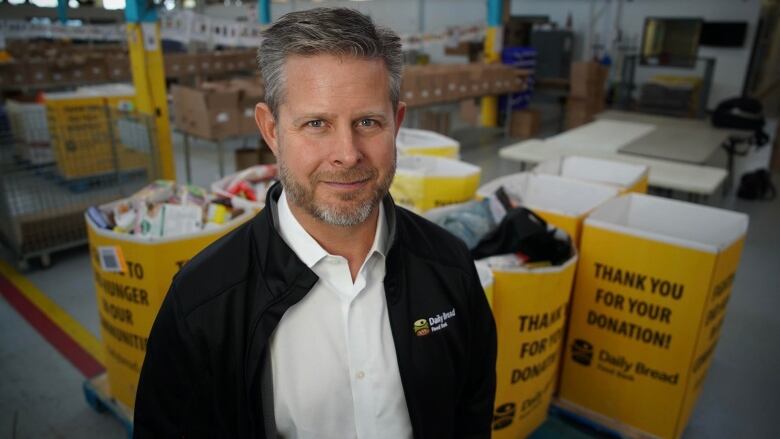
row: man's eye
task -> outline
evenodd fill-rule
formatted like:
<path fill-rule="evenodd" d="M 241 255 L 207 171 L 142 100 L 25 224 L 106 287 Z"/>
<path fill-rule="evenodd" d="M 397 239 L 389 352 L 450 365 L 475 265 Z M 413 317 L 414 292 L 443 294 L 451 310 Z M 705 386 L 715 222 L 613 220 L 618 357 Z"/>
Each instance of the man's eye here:
<path fill-rule="evenodd" d="M 309 127 L 316 128 L 320 128 L 324 126 L 324 124 L 322 120 L 312 120 L 314 121 L 310 121 L 305 124 Z"/>
<path fill-rule="evenodd" d="M 377 125 L 377 121 L 373 119 L 363 119 L 359 121 L 359 125 L 362 127 L 373 127 Z"/>

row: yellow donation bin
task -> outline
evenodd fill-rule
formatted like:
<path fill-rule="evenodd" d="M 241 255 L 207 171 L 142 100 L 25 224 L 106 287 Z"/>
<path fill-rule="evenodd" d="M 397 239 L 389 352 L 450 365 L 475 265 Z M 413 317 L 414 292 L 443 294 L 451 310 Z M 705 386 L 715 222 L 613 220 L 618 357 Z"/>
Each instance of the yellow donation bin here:
<path fill-rule="evenodd" d="M 492 309 L 493 303 L 493 293 L 494 279 L 490 267 L 486 263 L 482 262 L 475 262 L 476 267 L 479 278 L 489 304 Z"/>
<path fill-rule="evenodd" d="M 533 173 L 556 175 L 572 179 L 608 185 L 616 188 L 622 193 L 631 192 L 646 193 L 648 188 L 648 178 L 649 170 L 648 166 L 620 162 L 608 160 L 576 156 L 568 156 L 543 162 L 533 169 Z"/>
<path fill-rule="evenodd" d="M 481 169 L 477 166 L 456 160 L 439 157 L 425 156 L 403 156 L 398 158 L 397 170 L 390 191 L 396 202 L 401 205 L 417 212 L 424 212 L 433 208 L 459 203 L 473 199 L 480 180 Z"/>
<path fill-rule="evenodd" d="M 497 373 L 497 388 L 493 421 L 493 438 L 521 438 L 527 436 L 544 422 L 558 378 L 558 370 L 564 337 L 567 311 L 577 260 L 574 250 L 571 257 L 564 265 L 539 268 L 507 268 L 493 267 L 493 313 L 496 321 L 498 338 Z"/>
<path fill-rule="evenodd" d="M 481 187 L 477 190 L 478 197 L 488 197 L 494 194 L 502 186 L 510 199 L 519 205 L 529 208 L 549 223 L 558 227 L 568 233 L 575 245 L 579 244 L 580 231 L 584 220 L 588 213 L 608 200 L 618 196 L 618 190 L 612 187 L 570 179 L 553 175 L 525 173 L 519 173 L 501 177 L 492 181 Z"/>
<path fill-rule="evenodd" d="M 400 155 L 421 155 L 436 156 L 457 159 L 459 158 L 460 143 L 454 139 L 432 131 L 426 130 L 406 128 L 400 128 L 398 135 L 396 139 L 396 144 Z"/>
<path fill-rule="evenodd" d="M 86 219 L 101 328 L 101 336 L 106 350 L 105 363 L 111 395 L 131 410 L 134 406 L 136 391 L 141 367 L 144 359 L 148 335 L 159 308 L 168 290 L 173 277 L 184 263 L 215 240 L 251 218 L 255 212 L 247 211 L 220 227 L 180 237 L 160 238 L 153 241 L 135 235 L 123 234 L 100 228 L 86 215 Z M 112 209 L 110 204 L 101 208 Z"/>
<path fill-rule="evenodd" d="M 631 194 L 610 201 L 594 211 L 585 222 L 577 278 L 574 291 L 560 389 L 560 403 L 562 407 L 636 435 L 644 434 L 664 438 L 680 438 L 700 392 L 718 340 L 748 226 L 748 217 L 744 214 L 645 195 Z"/>

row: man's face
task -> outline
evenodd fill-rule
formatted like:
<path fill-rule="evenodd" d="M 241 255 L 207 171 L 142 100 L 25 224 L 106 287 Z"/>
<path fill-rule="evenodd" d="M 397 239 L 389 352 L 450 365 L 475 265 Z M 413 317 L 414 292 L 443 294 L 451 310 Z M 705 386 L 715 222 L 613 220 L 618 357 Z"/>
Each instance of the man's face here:
<path fill-rule="evenodd" d="M 285 95 L 279 107 L 275 128 L 275 135 L 265 136 L 280 165 L 280 177 L 290 203 L 313 217 L 332 225 L 351 226 L 364 222 L 387 192 L 394 176 L 396 158 L 395 137 L 403 117 L 404 109 L 402 103 L 394 113 L 389 95 L 389 77 L 383 61 L 321 55 L 311 57 L 293 56 L 285 62 Z"/>

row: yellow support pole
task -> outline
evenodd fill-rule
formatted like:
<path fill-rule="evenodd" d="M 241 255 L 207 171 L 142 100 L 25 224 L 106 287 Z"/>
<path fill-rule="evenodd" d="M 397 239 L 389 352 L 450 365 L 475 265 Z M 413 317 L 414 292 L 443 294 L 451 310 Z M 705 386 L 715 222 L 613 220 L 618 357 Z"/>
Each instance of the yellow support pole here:
<path fill-rule="evenodd" d="M 132 76 L 136 94 L 136 104 L 139 112 L 148 115 L 154 119 L 159 159 L 158 164 L 162 179 L 176 180 L 176 176 L 169 120 L 169 113 L 166 94 L 166 88 L 159 21 L 148 21 L 146 22 L 128 22 L 126 29 L 131 64 Z"/>
<path fill-rule="evenodd" d="M 484 62 L 487 64 L 500 62 L 500 54 L 502 46 L 502 4 L 502 0 L 488 0 L 488 26 L 484 46 Z M 484 96 L 481 101 L 481 125 L 485 127 L 496 127 L 498 118 L 498 100 L 497 96 Z"/>

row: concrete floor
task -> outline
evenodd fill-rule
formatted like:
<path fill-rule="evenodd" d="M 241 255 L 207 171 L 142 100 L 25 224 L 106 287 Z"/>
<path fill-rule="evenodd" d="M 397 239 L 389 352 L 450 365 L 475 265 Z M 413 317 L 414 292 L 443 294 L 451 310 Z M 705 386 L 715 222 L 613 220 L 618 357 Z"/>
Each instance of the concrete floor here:
<path fill-rule="evenodd" d="M 780 332 L 780 320 L 776 315 L 780 307 L 780 232 L 780 200 L 769 202 L 746 202 L 727 197 L 710 202 L 749 214 L 751 222 L 746 244 L 720 340 L 703 392 L 684 436 L 689 439 L 745 437 L 780 438 L 780 428 L 773 416 L 780 412 L 780 347 L 775 338 Z M 123 438 L 126 434 L 119 422 L 107 415 L 95 413 L 85 402 L 81 388 L 83 376 L 30 327 L 4 300 L 0 300 L 0 423 L 0 437 L 17 438 Z M 34 284 L 96 336 L 100 334 L 91 270 L 86 249 L 80 248 L 53 254 L 51 267 L 47 269 L 33 267 L 26 275 Z M 519 165 L 498 159 L 497 150 L 505 142 L 489 131 L 457 130 L 453 135 L 463 141 L 462 158 L 483 168 L 483 182 L 519 170 Z M 214 145 L 196 141 L 192 146 L 194 183 L 206 185 L 218 177 Z M 178 176 L 184 177 L 181 137 L 175 136 Z M 226 171 L 233 171 L 232 155 L 226 154 Z M 227 146 L 228 152 L 240 145 L 240 141 Z M 780 175 L 775 174 L 775 181 L 780 182 Z"/>

